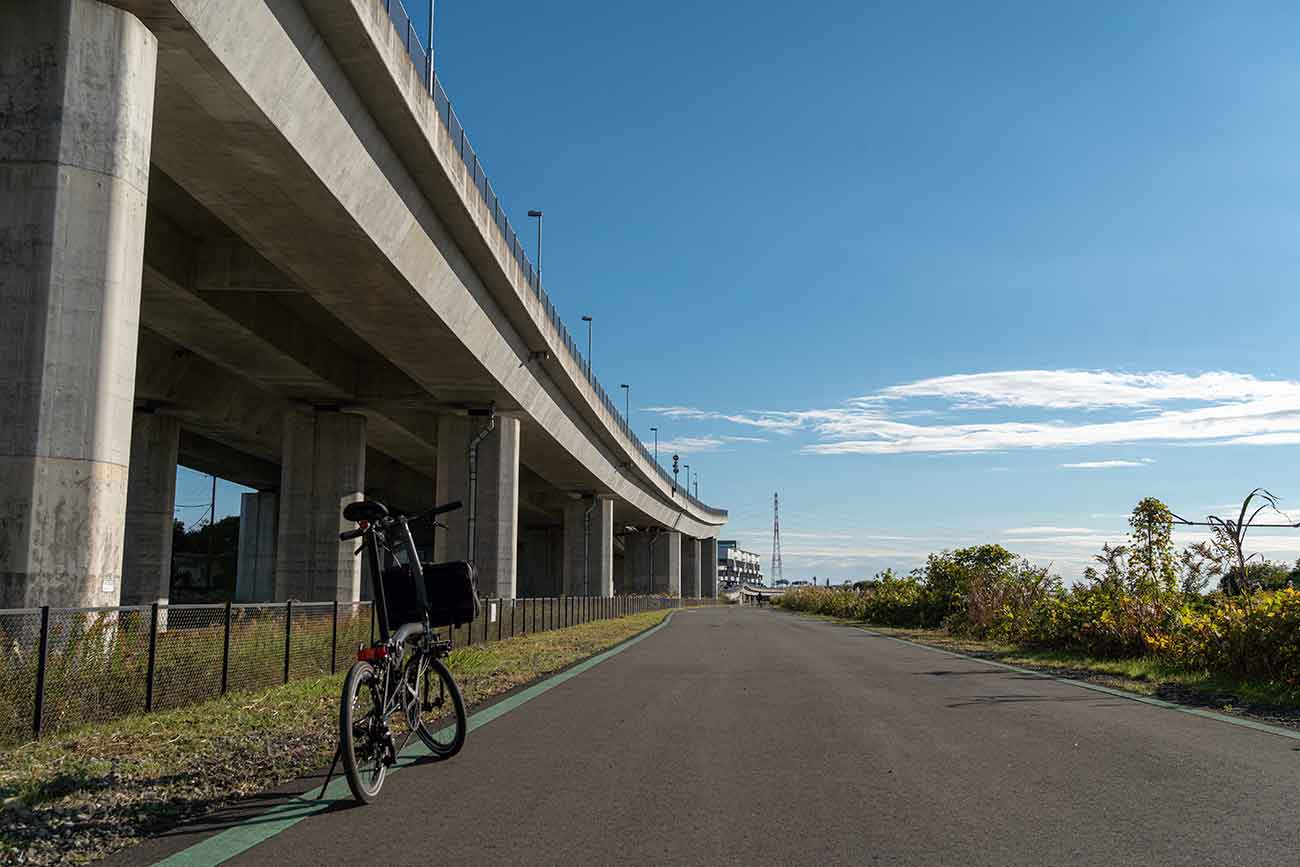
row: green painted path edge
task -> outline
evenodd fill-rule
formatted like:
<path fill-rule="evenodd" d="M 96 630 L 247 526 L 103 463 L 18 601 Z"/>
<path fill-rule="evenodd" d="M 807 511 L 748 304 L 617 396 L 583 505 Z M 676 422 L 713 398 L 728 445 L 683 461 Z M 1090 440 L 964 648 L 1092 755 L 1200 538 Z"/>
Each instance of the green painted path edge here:
<path fill-rule="evenodd" d="M 320 790 L 313 788 L 285 803 L 248 818 L 230 828 L 223 830 L 155 863 L 169 867 L 208 867 L 220 864 L 293 826 L 304 819 L 333 806 L 354 800 L 340 771 L 319 800 L 311 797 Z M 466 732 L 472 732 L 629 648 L 666 627 L 677 610 L 671 610 L 661 622 L 601 652 L 470 715 Z M 387 773 L 391 774 L 411 765 L 429 754 L 427 747 L 418 739 L 405 750 Z M 451 734 L 449 728 L 437 733 L 439 738 Z"/>
<path fill-rule="evenodd" d="M 1294 740 L 1300 740 L 1300 731 L 1231 716 L 1072 678 L 1055 675 L 928 645 L 878 632 L 869 627 L 856 626 L 861 630 L 872 636 L 904 644 L 943 655 L 984 664 L 1040 679 L 1053 681 L 1160 708 L 1209 719 Z"/>

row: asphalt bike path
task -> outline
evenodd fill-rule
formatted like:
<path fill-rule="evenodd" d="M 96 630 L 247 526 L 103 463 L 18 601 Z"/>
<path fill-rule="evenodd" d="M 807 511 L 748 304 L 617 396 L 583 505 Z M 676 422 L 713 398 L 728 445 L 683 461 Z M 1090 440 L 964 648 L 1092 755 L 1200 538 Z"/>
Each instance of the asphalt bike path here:
<path fill-rule="evenodd" d="M 221 864 L 260 865 L 355 863 L 398 865 L 505 863 L 808 864 L 1300 864 L 1300 825 L 1293 816 L 1300 773 L 1300 741 L 1286 732 L 1243 726 L 872 634 L 865 630 L 776 611 L 733 607 L 678 611 L 663 627 L 479 721 L 459 756 L 445 763 L 414 763 L 388 778 L 376 804 L 365 808 L 341 802 L 280 827 L 249 809 L 210 828 L 144 844 L 111 860 L 116 863 Z M 243 833 L 244 848 L 215 845 Z"/>

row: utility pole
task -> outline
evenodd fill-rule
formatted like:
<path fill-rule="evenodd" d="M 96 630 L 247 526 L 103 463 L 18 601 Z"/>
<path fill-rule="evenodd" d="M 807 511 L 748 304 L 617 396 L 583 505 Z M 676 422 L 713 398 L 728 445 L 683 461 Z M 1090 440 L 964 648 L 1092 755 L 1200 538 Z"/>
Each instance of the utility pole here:
<path fill-rule="evenodd" d="M 783 578 L 782 561 L 779 522 L 779 492 L 774 494 L 773 549 L 771 567 L 771 576 L 775 587 L 775 582 Z"/>

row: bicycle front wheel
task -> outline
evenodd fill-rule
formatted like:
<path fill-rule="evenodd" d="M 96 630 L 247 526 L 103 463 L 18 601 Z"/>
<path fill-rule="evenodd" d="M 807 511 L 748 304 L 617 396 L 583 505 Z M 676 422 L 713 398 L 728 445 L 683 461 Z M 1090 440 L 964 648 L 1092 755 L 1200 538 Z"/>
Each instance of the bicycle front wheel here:
<path fill-rule="evenodd" d="M 466 712 L 462 696 L 451 674 L 440 659 L 430 658 L 425 665 L 420 666 L 416 674 L 418 681 L 414 686 L 419 703 L 418 723 L 413 727 L 436 760 L 445 760 L 457 754 L 463 746 L 467 728 Z"/>
<path fill-rule="evenodd" d="M 345 680 L 340 701 L 339 726 L 339 742 L 346 779 L 354 796 L 362 803 L 371 803 L 378 794 L 386 774 L 388 745 L 385 739 L 386 727 L 384 723 L 376 671 L 369 663 L 357 661 L 351 668 Z"/>

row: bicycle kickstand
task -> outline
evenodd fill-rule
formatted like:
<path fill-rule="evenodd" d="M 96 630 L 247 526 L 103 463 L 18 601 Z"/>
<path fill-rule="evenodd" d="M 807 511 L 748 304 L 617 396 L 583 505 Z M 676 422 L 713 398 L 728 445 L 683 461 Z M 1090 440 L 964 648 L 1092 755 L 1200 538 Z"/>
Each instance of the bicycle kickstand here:
<path fill-rule="evenodd" d="M 324 795 L 326 789 L 332 778 L 334 771 L 341 756 L 342 745 L 340 743 L 336 748 L 330 767 L 325 780 L 321 788 L 320 792 L 315 800 L 320 800 Z"/>

